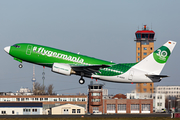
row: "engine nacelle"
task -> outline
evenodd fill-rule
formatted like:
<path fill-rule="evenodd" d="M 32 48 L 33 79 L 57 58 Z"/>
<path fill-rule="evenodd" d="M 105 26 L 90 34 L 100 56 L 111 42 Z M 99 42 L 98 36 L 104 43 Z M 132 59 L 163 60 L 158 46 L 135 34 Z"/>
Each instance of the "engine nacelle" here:
<path fill-rule="evenodd" d="M 52 71 L 58 73 L 65 75 L 68 75 L 69 76 L 73 73 L 75 73 L 75 71 L 73 71 L 70 65 L 62 63 L 54 63 L 52 67 Z"/>

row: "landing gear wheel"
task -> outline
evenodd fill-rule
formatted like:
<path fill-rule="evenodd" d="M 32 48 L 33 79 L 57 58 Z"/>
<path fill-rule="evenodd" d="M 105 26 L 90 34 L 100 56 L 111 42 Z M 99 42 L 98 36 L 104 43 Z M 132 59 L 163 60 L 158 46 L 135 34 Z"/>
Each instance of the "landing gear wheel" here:
<path fill-rule="evenodd" d="M 85 82 L 85 80 L 81 78 L 79 81 L 80 84 L 84 84 Z"/>
<path fill-rule="evenodd" d="M 21 64 L 19 64 L 19 68 L 22 68 L 24 66 Z"/>

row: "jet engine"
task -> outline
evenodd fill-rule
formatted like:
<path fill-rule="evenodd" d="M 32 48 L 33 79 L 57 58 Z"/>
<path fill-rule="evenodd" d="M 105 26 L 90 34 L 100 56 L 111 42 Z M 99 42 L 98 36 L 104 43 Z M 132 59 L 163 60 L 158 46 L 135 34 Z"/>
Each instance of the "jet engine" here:
<path fill-rule="evenodd" d="M 51 70 L 54 72 L 58 73 L 69 76 L 74 73 L 76 72 L 71 68 L 71 66 L 70 65 L 62 63 L 54 63 Z"/>

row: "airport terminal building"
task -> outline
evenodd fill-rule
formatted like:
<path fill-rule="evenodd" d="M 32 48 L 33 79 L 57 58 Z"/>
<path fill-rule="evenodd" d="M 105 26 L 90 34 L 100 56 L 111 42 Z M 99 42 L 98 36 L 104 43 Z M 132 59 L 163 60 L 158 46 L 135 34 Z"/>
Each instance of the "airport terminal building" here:
<path fill-rule="evenodd" d="M 78 106 L 81 110 L 82 109 L 80 113 L 84 113 L 83 114 L 87 112 L 87 102 L 88 100 L 87 95 L 1 95 L 0 98 L 0 111 L 1 115 L 16 115 L 39 114 L 37 115 L 46 114 L 53 114 L 52 112 L 52 108 L 68 104 L 75 105 L 70 108 L 72 109 L 77 109 Z M 61 112 L 61 114 L 70 114 L 69 109 L 65 108 L 63 109 L 62 107 L 62 111 L 68 111 L 66 112 Z M 73 108 L 74 107 L 76 108 Z"/>

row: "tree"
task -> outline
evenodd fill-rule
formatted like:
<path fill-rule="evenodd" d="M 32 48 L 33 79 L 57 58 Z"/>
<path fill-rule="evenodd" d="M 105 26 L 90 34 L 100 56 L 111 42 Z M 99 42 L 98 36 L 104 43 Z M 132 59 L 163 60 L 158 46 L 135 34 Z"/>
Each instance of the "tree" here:
<path fill-rule="evenodd" d="M 53 92 L 54 86 L 53 88 L 53 84 L 50 84 L 47 88 L 47 94 L 50 95 L 55 94 Z"/>
<path fill-rule="evenodd" d="M 53 88 L 53 84 L 51 84 L 47 87 L 40 84 L 41 83 L 36 82 L 34 87 L 33 94 L 36 95 L 51 95 L 56 94 L 53 92 L 54 86 Z"/>

